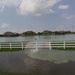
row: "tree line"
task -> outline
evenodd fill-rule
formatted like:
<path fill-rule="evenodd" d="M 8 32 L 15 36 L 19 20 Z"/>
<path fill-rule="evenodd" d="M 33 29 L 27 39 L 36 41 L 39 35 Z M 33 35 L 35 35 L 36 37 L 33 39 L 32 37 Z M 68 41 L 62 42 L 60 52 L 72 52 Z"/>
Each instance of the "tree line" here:
<path fill-rule="evenodd" d="M 45 30 L 42 32 L 37 32 L 37 33 L 33 31 L 28 31 L 21 33 L 9 32 L 11 31 L 6 32 L 2 34 L 0 34 L 0 37 L 11 37 L 20 36 L 24 36 L 37 35 L 60 35 L 71 34 L 75 34 L 75 32 L 67 31 L 53 31 Z"/>

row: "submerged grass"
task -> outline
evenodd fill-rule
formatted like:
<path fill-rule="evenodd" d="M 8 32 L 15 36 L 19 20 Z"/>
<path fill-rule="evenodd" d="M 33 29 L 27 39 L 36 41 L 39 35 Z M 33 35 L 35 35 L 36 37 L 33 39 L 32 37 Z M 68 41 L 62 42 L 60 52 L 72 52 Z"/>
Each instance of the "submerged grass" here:
<path fill-rule="evenodd" d="M 20 48 L 15 48 L 11 49 L 7 48 L 2 48 L 1 50 L 0 48 L 0 52 L 11 52 L 18 51 L 22 51 L 24 49 Z"/>
<path fill-rule="evenodd" d="M 0 72 L 0 75 L 75 75 L 72 73 L 67 73 L 55 72 L 43 73 L 39 72 L 35 72 L 31 73 L 33 72 L 23 73 L 14 73 L 4 72 Z"/>
<path fill-rule="evenodd" d="M 66 49 L 62 48 L 58 47 L 59 48 L 53 48 L 51 49 L 60 50 L 71 51 L 75 51 L 75 48 L 64 48 Z"/>

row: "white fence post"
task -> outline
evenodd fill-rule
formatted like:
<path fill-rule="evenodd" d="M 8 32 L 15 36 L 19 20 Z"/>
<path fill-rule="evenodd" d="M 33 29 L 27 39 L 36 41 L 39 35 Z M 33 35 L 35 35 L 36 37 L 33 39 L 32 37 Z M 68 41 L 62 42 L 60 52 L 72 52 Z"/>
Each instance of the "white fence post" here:
<path fill-rule="evenodd" d="M 11 44 L 10 42 L 10 49 L 12 49 Z"/>
<path fill-rule="evenodd" d="M 64 47 L 63 47 L 65 50 L 65 40 L 64 43 Z"/>
<path fill-rule="evenodd" d="M 37 45 L 37 41 L 36 44 L 36 50 L 38 50 Z"/>
<path fill-rule="evenodd" d="M 23 48 L 23 41 L 22 43 L 22 50 Z"/>
<path fill-rule="evenodd" d="M 0 50 L 1 48 L 1 42 L 0 44 Z"/>
<path fill-rule="evenodd" d="M 50 40 L 49 42 L 49 49 L 51 50 L 52 49 Z"/>

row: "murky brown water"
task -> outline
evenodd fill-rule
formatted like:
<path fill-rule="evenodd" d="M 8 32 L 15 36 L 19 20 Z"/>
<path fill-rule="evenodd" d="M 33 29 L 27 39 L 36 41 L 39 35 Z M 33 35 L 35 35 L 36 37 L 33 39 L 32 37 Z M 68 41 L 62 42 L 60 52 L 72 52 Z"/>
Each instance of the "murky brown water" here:
<path fill-rule="evenodd" d="M 51 59 L 51 62 L 49 58 L 49 60 L 47 59 L 48 60 L 41 59 L 44 58 L 43 53 L 42 55 L 41 53 L 42 57 L 40 57 L 40 54 L 39 56 L 40 58 L 38 58 L 36 57 L 40 52 L 39 53 L 35 53 L 35 56 L 34 54 L 35 57 L 30 56 L 29 54 L 28 56 L 28 52 L 30 52 L 30 49 L 29 51 L 25 50 L 24 51 L 14 52 L 1 52 L 0 55 L 0 71 L 3 72 L 19 72 L 26 73 L 30 72 L 37 73 L 44 75 L 75 75 L 75 62 L 72 58 L 72 60 L 69 60 L 65 63 L 58 63 L 60 64 L 56 63 L 55 64 L 55 60 L 52 61 Z M 47 56 L 46 51 L 45 53 L 46 55 L 44 56 Z M 49 53 L 47 50 L 48 54 L 49 56 Z M 61 57 L 60 53 L 59 51 L 59 54 Z M 51 56 L 53 57 L 52 54 Z M 72 52 L 71 53 L 72 55 Z"/>

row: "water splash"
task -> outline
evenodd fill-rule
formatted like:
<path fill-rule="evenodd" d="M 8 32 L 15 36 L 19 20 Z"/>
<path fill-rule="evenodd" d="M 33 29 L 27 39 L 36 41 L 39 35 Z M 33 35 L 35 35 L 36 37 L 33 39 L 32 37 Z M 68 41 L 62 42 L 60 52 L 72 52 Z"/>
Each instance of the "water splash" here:
<path fill-rule="evenodd" d="M 35 49 L 31 50 L 31 52 L 35 53 L 39 52 L 39 49 Z"/>

